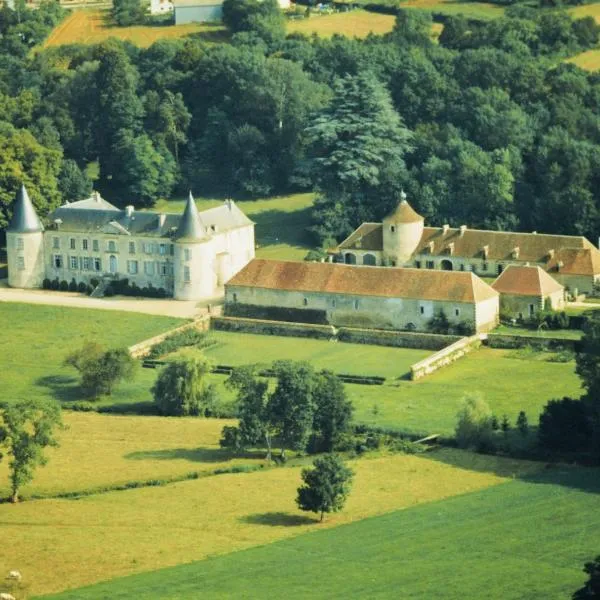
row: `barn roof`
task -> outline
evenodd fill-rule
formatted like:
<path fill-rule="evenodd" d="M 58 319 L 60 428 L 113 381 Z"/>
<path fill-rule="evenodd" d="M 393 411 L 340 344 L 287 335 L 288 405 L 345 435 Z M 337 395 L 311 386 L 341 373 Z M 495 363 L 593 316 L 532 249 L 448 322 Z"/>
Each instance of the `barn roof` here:
<path fill-rule="evenodd" d="M 556 292 L 563 291 L 564 287 L 542 269 L 538 266 L 531 266 L 509 265 L 492 284 L 492 287 L 501 294 L 546 297 L 551 294 Z"/>

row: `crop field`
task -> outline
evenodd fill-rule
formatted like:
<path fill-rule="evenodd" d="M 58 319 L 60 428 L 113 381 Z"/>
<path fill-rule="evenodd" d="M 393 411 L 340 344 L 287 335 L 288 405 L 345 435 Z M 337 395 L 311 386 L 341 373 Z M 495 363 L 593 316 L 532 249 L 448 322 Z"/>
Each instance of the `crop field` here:
<path fill-rule="evenodd" d="M 3 322 L 4 334 L 0 340 L 0 353 L 2 357 L 2 369 L 0 373 L 0 387 L 5 398 L 57 398 L 65 401 L 80 399 L 75 369 L 61 366 L 65 356 L 74 349 L 91 340 L 110 346 L 128 346 L 183 324 L 183 319 L 121 312 L 13 303 L 0 303 L 0 318 Z M 148 391 L 154 376 L 141 370 L 135 381 L 120 386 L 113 396 L 112 403 L 124 402 L 141 394 L 141 390 Z"/>
<path fill-rule="evenodd" d="M 402 3 L 402 8 L 413 8 L 420 9 L 451 16 L 453 15 L 462 14 L 471 19 L 488 20 L 501 17 L 504 13 L 504 8 L 497 5 L 484 2 L 463 2 L 456 0 L 408 0 Z"/>
<path fill-rule="evenodd" d="M 49 47 L 70 44 L 95 44 L 100 43 L 111 37 L 130 42 L 140 47 L 148 47 L 156 41 L 162 39 L 171 39 L 192 36 L 198 37 L 207 43 L 226 41 L 229 37 L 223 25 L 194 23 L 182 25 L 117 27 L 109 23 L 109 11 L 87 10 L 76 10 L 55 29 L 45 42 L 45 47 Z"/>
<path fill-rule="evenodd" d="M 187 600 L 201 596 L 213 599 L 247 597 L 251 581 L 252 598 L 275 598 L 285 589 L 285 598 L 398 598 L 409 599 L 442 597 L 446 600 L 479 600 L 483 597 L 496 600 L 549 599 L 568 598 L 585 582 L 582 564 L 597 555 L 600 544 L 600 515 L 597 509 L 600 477 L 598 469 L 553 470 L 472 493 L 429 503 L 343 526 L 191 564 L 130 577 L 52 597 L 56 600 L 144 599 L 151 598 Z"/>
<path fill-rule="evenodd" d="M 136 481 L 143 481 L 181 476 L 191 472 L 202 472 L 251 462 L 251 458 L 233 458 L 218 447 L 222 426 L 234 423 L 226 420 L 189 418 L 170 419 L 158 417 L 122 416 L 110 416 L 93 413 L 65 412 L 62 419 L 67 428 L 59 433 L 60 447 L 48 449 L 49 464 L 38 471 L 33 482 L 23 488 L 23 496 L 50 496 L 67 492 L 85 492 Z M 7 464 L 3 460 L 0 464 L 0 497 L 6 497 L 8 493 Z"/>
<path fill-rule="evenodd" d="M 256 223 L 255 234 L 257 246 L 256 254 L 258 258 L 267 258 L 287 260 L 302 260 L 308 251 L 315 244 L 307 230 L 311 223 L 310 212 L 314 199 L 314 193 L 304 193 L 253 200 L 244 200 L 236 202 L 243 212 Z M 152 210 L 174 213 L 184 212 L 185 199 L 159 201 Z M 222 204 L 223 200 L 210 199 L 197 199 L 196 203 L 200 211 Z"/>
<path fill-rule="evenodd" d="M 14 544 L 3 544 L 0 550 L 0 573 L 17 567 L 31 585 L 32 594 L 50 593 L 120 576 L 184 563 L 259 545 L 308 532 L 328 528 L 399 509 L 486 488 L 540 469 L 538 464 L 490 457 L 476 456 L 456 450 L 444 450 L 425 456 L 396 455 L 367 458 L 350 463 L 356 474 L 353 491 L 344 511 L 319 524 L 314 516 L 299 512 L 294 501 L 300 478 L 299 467 L 279 467 L 251 473 L 217 475 L 165 486 L 105 493 L 74 500 L 52 499 L 0 505 L 3 540 L 19 540 Z"/>
<path fill-rule="evenodd" d="M 600 69 L 600 49 L 591 49 L 593 50 L 588 50 L 566 60 L 566 62 L 570 62 L 583 69 L 590 71 L 595 71 Z"/>
<path fill-rule="evenodd" d="M 344 12 L 328 15 L 312 14 L 310 18 L 296 21 L 288 21 L 286 29 L 288 33 L 302 33 L 307 35 L 316 34 L 322 37 L 330 37 L 335 34 L 344 35 L 350 37 L 364 38 L 371 33 L 378 35 L 386 34 L 392 31 L 395 21 L 395 16 L 369 12 L 362 10 L 353 10 L 355 11 Z"/>

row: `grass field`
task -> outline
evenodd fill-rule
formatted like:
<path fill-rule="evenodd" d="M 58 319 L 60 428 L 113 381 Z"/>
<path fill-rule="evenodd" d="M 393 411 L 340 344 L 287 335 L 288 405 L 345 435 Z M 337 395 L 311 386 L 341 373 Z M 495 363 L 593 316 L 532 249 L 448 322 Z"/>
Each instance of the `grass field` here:
<path fill-rule="evenodd" d="M 369 33 L 381 35 L 392 31 L 395 21 L 395 15 L 387 15 L 359 10 L 349 11 L 349 12 L 326 15 L 313 14 L 310 18 L 296 21 L 288 21 L 286 29 L 288 34 L 293 33 L 302 33 L 308 35 L 315 33 L 322 37 L 330 37 L 335 34 L 341 34 L 351 37 L 365 38 Z"/>
<path fill-rule="evenodd" d="M 61 447 L 48 450 L 49 464 L 38 470 L 34 482 L 23 488 L 23 496 L 40 495 L 48 496 L 66 492 L 87 491 L 134 481 L 143 481 L 173 477 L 191 472 L 209 471 L 242 463 L 247 464 L 252 460 L 247 458 L 231 458 L 227 452 L 220 450 L 218 443 L 223 426 L 233 422 L 216 419 L 201 419 L 191 418 L 167 419 L 158 417 L 110 416 L 90 413 L 65 412 L 62 417 L 67 429 L 59 433 Z M 3 460 L 0 464 L 0 497 L 8 497 L 7 463 Z"/>
<path fill-rule="evenodd" d="M 556 330 L 540 329 L 533 329 L 522 327 L 516 327 L 505 325 L 500 325 L 492 332 L 495 334 L 501 334 L 531 337 L 574 340 L 582 339 L 583 331 L 578 329 L 560 329 Z"/>
<path fill-rule="evenodd" d="M 566 62 L 570 62 L 583 69 L 590 71 L 595 71 L 600 69 L 600 49 L 591 49 L 593 50 L 588 50 L 566 60 Z"/>
<path fill-rule="evenodd" d="M 252 473 L 221 475 L 159 487 L 107 493 L 74 500 L 42 500 L 0 506 L 3 539 L 16 541 L 0 547 L 0 573 L 17 567 L 30 583 L 32 594 L 48 593 L 124 575 L 202 559 L 358 520 L 367 517 L 488 487 L 538 469 L 537 464 L 473 455 L 455 450 L 444 450 L 429 456 L 387 456 L 362 459 L 351 464 L 356 472 L 353 492 L 344 511 L 331 517 L 322 525 L 296 508 L 294 500 L 300 479 L 299 467 L 283 467 Z"/>
<path fill-rule="evenodd" d="M 548 471 L 523 481 L 515 481 L 473 493 L 423 505 L 340 527 L 187 565 L 126 578 L 54 597 L 61 600 L 140 599 L 190 600 L 196 598 L 276 598 L 285 588 L 285 597 L 293 599 L 366 598 L 397 598 L 412 600 L 437 597 L 446 600 L 534 600 L 568 598 L 585 582 L 582 564 L 597 555 L 600 544 L 600 515 L 598 511 L 599 471 L 573 470 Z"/>
<path fill-rule="evenodd" d="M 245 214 L 256 223 L 255 232 L 257 247 L 256 253 L 259 258 L 275 258 L 287 260 L 302 260 L 313 243 L 307 230 L 311 224 L 310 211 L 315 195 L 311 193 L 305 193 L 254 200 L 238 201 L 238 205 Z M 182 212 L 185 205 L 185 200 L 168 200 L 159 201 L 152 210 L 176 213 Z M 224 200 L 208 199 L 198 199 L 196 203 L 200 211 L 221 204 Z"/>
<path fill-rule="evenodd" d="M 143 26 L 119 27 L 109 24 L 109 11 L 87 10 L 76 10 L 56 28 L 46 40 L 45 47 L 58 46 L 68 44 L 96 44 L 112 37 L 131 42 L 140 47 L 147 47 L 160 39 L 171 39 L 192 36 L 198 37 L 206 42 L 220 42 L 228 40 L 228 35 L 223 25 L 192 23 L 192 24 L 164 26 Z"/>
<path fill-rule="evenodd" d="M 408 0 L 402 3 L 402 8 L 416 8 L 446 15 L 453 15 L 462 14 L 471 19 L 488 20 L 501 17 L 504 13 L 504 8 L 498 5 L 482 2 L 463 2 L 456 0 Z"/>
<path fill-rule="evenodd" d="M 61 400 L 80 400 L 77 378 L 74 369 L 63 367 L 62 362 L 67 354 L 87 341 L 92 340 L 110 346 L 128 346 L 183 324 L 182 319 L 113 311 L 93 310 L 12 303 L 0 303 L 0 319 L 3 324 L 3 335 L 0 341 L 0 354 L 2 358 L 2 368 L 0 372 L 0 386 L 4 398 L 57 398 Z M 112 402 L 127 402 L 141 394 L 143 390 L 146 395 L 155 375 L 142 371 L 134 382 L 124 384 L 117 389 Z"/>

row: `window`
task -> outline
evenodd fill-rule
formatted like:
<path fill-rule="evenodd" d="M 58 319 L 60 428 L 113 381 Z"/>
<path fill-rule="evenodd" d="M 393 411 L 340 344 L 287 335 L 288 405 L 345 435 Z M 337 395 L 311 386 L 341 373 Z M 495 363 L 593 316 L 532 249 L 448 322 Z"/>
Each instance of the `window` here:
<path fill-rule="evenodd" d="M 76 250 L 76 242 L 75 238 L 70 238 L 70 249 L 74 250 L 75 248 Z"/>
<path fill-rule="evenodd" d="M 154 275 L 155 270 L 154 266 L 154 262 L 150 261 L 145 261 L 144 264 L 144 273 L 151 276 Z"/>
<path fill-rule="evenodd" d="M 116 252 L 117 250 L 115 241 L 111 240 L 108 243 L 108 251 L 111 252 Z"/>
<path fill-rule="evenodd" d="M 79 264 L 78 257 L 74 256 L 70 256 L 69 260 L 70 262 L 70 269 L 73 270 L 77 270 Z"/>
<path fill-rule="evenodd" d="M 95 258 L 93 259 L 94 267 L 94 271 L 99 272 L 102 270 L 102 266 L 101 259 L 99 258 Z"/>
<path fill-rule="evenodd" d="M 419 269 L 421 268 L 421 261 L 417 260 L 416 262 L 415 260 L 415 267 Z"/>
<path fill-rule="evenodd" d="M 191 281 L 190 270 L 191 269 L 187 266 L 184 266 L 184 282 L 186 282 L 186 283 Z M 236 297 L 234 294 L 234 302 Z"/>
<path fill-rule="evenodd" d="M 58 269 L 62 268 L 63 264 L 62 257 L 62 255 L 54 255 L 53 260 L 54 267 Z"/>
<path fill-rule="evenodd" d="M 497 266 L 497 272 L 499 276 L 503 271 L 503 265 L 499 264 Z"/>
<path fill-rule="evenodd" d="M 130 274 L 134 275 L 138 273 L 138 261 L 134 260 L 131 260 L 127 261 L 127 272 Z"/>
<path fill-rule="evenodd" d="M 426 262 L 426 268 L 429 269 L 434 269 L 435 267 L 434 261 L 429 260 L 427 261 Z"/>
<path fill-rule="evenodd" d="M 391 232 L 391 233 L 395 233 L 395 226 L 393 225 L 392 224 L 390 228 Z"/>
<path fill-rule="evenodd" d="M 354 309 L 357 310 L 359 309 L 359 300 L 355 300 L 354 303 Z"/>
<path fill-rule="evenodd" d="M 305 298 L 303 300 L 303 306 L 307 306 L 308 304 L 308 300 L 309 299 Z"/>
<path fill-rule="evenodd" d="M 152 244 L 148 243 L 144 243 L 143 245 L 144 253 L 148 254 L 152 254 Z"/>
<path fill-rule="evenodd" d="M 188 248 L 184 249 L 184 259 L 185 261 L 189 261 L 191 257 L 191 253 L 190 249 L 186 249 Z"/>
<path fill-rule="evenodd" d="M 82 269 L 88 271 L 92 269 L 92 261 L 90 257 L 83 257 L 82 260 Z"/>
<path fill-rule="evenodd" d="M 482 266 L 482 270 L 487 272 L 489 267 L 487 262 L 484 262 Z"/>
<path fill-rule="evenodd" d="M 165 262 L 161 262 L 160 264 L 159 262 L 159 272 L 161 276 L 165 276 L 169 274 L 169 264 Z"/>
<path fill-rule="evenodd" d="M 22 238 L 17 238 L 17 250 L 24 250 L 24 239 Z"/>
<path fill-rule="evenodd" d="M 86 251 L 87 251 L 89 246 L 89 242 L 87 239 L 83 239 L 82 242 L 82 249 Z"/>
<path fill-rule="evenodd" d="M 455 316 L 458 316 L 456 317 L 460 316 L 460 310 L 459 308 L 455 308 Z"/>
<path fill-rule="evenodd" d="M 166 244 L 162 243 L 160 244 L 159 245 L 159 254 L 164 256 L 167 252 L 167 249 Z"/>
<path fill-rule="evenodd" d="M 53 237 L 53 246 L 52 244 L 53 249 L 59 249 L 60 247 L 60 239 L 57 237 Z"/>
<path fill-rule="evenodd" d="M 332 307 L 335 308 L 336 306 L 336 301 L 334 297 L 331 302 Z"/>
<path fill-rule="evenodd" d="M 420 306 L 420 314 L 423 315 L 424 315 L 425 311 L 424 306 Z"/>
<path fill-rule="evenodd" d="M 129 253 L 131 254 L 135 254 L 135 242 L 129 242 Z"/>
<path fill-rule="evenodd" d="M 99 242 L 98 240 L 94 240 L 93 239 L 92 244 L 93 251 L 99 251 Z"/>
<path fill-rule="evenodd" d="M 232 298 L 234 303 L 237 302 L 237 293 L 233 293 L 233 298 Z"/>
<path fill-rule="evenodd" d="M 174 246 L 175 245 L 171 244 L 169 246 L 169 254 L 172 256 L 174 256 Z"/>
<path fill-rule="evenodd" d="M 460 271 L 465 271 L 465 264 L 460 264 Z"/>
<path fill-rule="evenodd" d="M 529 304 L 529 315 L 530 317 L 534 315 L 535 311 L 535 307 L 534 304 Z"/>
<path fill-rule="evenodd" d="M 25 268 L 25 262 L 24 257 L 20 256 L 18 256 L 17 259 L 17 268 L 20 270 L 24 270 Z"/>

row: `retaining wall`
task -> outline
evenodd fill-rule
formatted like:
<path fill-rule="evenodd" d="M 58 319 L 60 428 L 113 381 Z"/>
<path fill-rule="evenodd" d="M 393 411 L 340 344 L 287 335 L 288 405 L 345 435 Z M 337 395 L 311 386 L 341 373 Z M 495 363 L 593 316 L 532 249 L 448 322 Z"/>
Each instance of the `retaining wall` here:
<path fill-rule="evenodd" d="M 346 342 L 379 345 L 397 347 L 401 347 L 432 350 L 439 350 L 461 339 L 461 336 L 410 332 L 404 331 L 396 331 L 342 327 L 338 329 L 338 340 Z"/>
<path fill-rule="evenodd" d="M 271 321 L 236 317 L 212 317 L 210 327 L 216 330 L 270 335 L 274 335 L 298 337 L 306 337 L 318 339 L 329 339 L 335 335 L 335 328 L 329 325 L 322 325 L 286 322 L 280 321 Z"/>
<path fill-rule="evenodd" d="M 528 346 L 547 350 L 566 349 L 578 351 L 580 344 L 580 340 L 567 339 L 532 336 L 497 334 L 490 333 L 484 343 L 486 345 L 491 348 L 508 349 L 513 349 L 522 348 Z"/>

